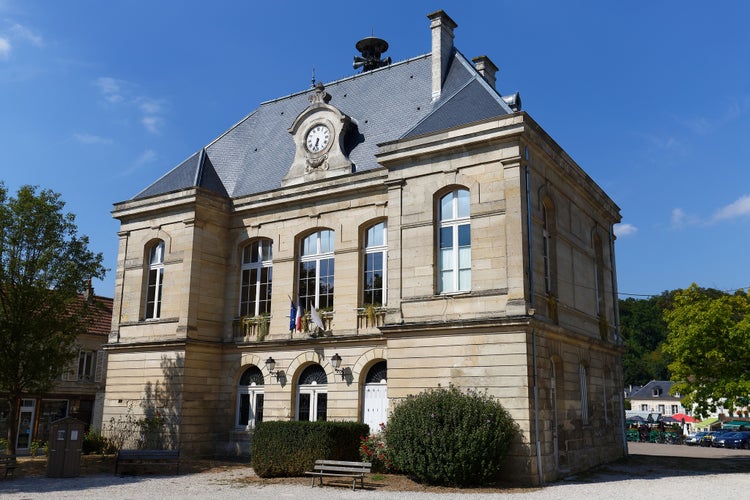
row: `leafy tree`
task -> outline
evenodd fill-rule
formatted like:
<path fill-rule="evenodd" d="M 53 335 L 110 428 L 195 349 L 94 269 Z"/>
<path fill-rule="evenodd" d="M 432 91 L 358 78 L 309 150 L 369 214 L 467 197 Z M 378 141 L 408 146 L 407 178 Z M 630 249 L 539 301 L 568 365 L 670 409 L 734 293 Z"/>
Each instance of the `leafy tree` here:
<path fill-rule="evenodd" d="M 624 384 L 629 385 L 643 385 L 652 380 L 669 380 L 669 372 L 667 367 L 669 362 L 662 349 L 662 345 L 667 335 L 667 328 L 663 316 L 664 309 L 668 307 L 671 303 L 673 292 L 665 292 L 660 295 L 644 299 L 629 298 L 619 301 L 621 331 L 627 350 L 623 356 L 623 366 Z"/>
<path fill-rule="evenodd" d="M 88 237 L 78 235 L 74 215 L 63 212 L 64 203 L 56 193 L 30 186 L 22 186 L 15 197 L 8 197 L 5 185 L 0 181 L 0 392 L 7 396 L 10 406 L 10 418 L 8 422 L 8 453 L 15 454 L 20 398 L 25 394 L 38 394 L 47 391 L 74 357 L 73 347 L 76 337 L 88 329 L 95 306 L 80 298 L 89 278 L 103 278 L 102 255 L 88 251 Z"/>
<path fill-rule="evenodd" d="M 669 365 L 674 383 L 672 391 L 681 395 L 683 404 L 688 407 L 696 405 L 696 413 L 704 417 L 720 405 L 732 412 L 736 408 L 745 407 L 750 393 L 750 299 L 745 291 L 738 291 L 731 295 L 712 289 L 703 289 L 693 283 L 689 288 L 675 293 L 673 306 L 664 313 L 669 332 L 664 350 L 674 361 Z"/>

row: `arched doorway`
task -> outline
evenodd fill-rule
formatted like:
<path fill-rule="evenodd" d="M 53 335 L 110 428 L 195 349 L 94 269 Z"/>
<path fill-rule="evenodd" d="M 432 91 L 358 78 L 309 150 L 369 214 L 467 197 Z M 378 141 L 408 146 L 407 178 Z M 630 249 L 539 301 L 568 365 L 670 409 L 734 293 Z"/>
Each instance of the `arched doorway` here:
<path fill-rule="evenodd" d="M 368 371 L 363 387 L 363 407 L 362 422 L 370 426 L 370 432 L 373 433 L 380 431 L 380 423 L 387 423 L 388 413 L 387 380 L 387 361 L 381 361 L 374 364 Z"/>
<path fill-rule="evenodd" d="M 302 421 L 325 421 L 327 418 L 327 375 L 320 365 L 314 364 L 307 367 L 300 375 L 297 394 L 297 420 Z"/>
<path fill-rule="evenodd" d="M 254 428 L 255 424 L 263 420 L 264 392 L 264 378 L 260 369 L 256 366 L 249 366 L 243 373 L 238 384 L 237 390 L 236 417 L 235 424 L 238 429 L 250 429 Z"/>

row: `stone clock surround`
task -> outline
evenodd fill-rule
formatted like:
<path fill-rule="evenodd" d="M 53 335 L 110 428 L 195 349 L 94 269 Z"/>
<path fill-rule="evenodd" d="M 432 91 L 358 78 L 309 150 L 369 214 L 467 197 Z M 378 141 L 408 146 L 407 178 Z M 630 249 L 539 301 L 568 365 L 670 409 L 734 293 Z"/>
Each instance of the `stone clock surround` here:
<path fill-rule="evenodd" d="M 332 97 L 326 92 L 322 83 L 318 83 L 313 92 L 308 97 L 310 104 L 294 121 L 292 125 L 288 130 L 292 135 L 296 146 L 295 158 L 287 174 L 282 181 L 282 187 L 299 184 L 306 182 L 340 176 L 352 173 L 352 163 L 344 149 L 344 142 L 345 136 L 351 124 L 351 119 L 337 108 L 328 103 Z M 320 125 L 326 126 L 330 132 L 330 139 L 327 145 L 319 151 L 313 153 L 306 146 L 307 137 L 310 131 Z"/>

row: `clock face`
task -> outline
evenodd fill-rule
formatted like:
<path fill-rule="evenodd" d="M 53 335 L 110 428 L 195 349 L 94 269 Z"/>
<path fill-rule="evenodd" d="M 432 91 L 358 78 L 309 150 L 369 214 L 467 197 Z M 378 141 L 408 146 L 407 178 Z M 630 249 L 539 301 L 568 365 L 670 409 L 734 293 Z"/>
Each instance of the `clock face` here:
<path fill-rule="evenodd" d="M 306 139 L 306 148 L 312 153 L 317 153 L 326 148 L 330 140 L 330 131 L 327 126 L 320 124 L 313 127 L 308 133 Z"/>

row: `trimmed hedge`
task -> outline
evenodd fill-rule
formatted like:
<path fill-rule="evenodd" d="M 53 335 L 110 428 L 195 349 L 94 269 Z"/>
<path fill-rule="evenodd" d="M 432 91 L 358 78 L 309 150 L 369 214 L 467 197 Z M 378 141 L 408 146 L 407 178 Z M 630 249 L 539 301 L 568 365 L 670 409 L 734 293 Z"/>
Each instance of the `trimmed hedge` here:
<path fill-rule="evenodd" d="M 499 402 L 486 394 L 471 390 L 464 392 L 452 385 L 448 388 L 439 388 L 408 397 L 396 406 L 386 429 L 386 440 L 390 456 L 396 469 L 421 482 L 434 485 L 471 486 L 488 484 L 497 480 L 504 460 L 512 441 L 518 432 L 517 424 Z"/>
<path fill-rule="evenodd" d="M 271 421 L 260 423 L 256 426 L 252 439 L 251 464 L 256 474 L 261 477 L 287 477 L 302 476 L 304 472 L 313 468 L 316 459 L 360 461 L 358 450 L 361 436 L 368 434 L 368 425 L 354 422 L 331 422 Z"/>

